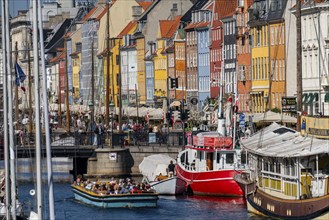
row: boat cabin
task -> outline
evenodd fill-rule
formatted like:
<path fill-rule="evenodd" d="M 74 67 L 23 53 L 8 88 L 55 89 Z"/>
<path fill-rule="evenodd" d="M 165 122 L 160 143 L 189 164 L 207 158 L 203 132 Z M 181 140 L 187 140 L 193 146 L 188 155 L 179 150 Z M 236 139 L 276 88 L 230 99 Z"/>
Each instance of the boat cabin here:
<path fill-rule="evenodd" d="M 210 171 L 215 171 L 219 170 L 241 168 L 238 164 L 246 164 L 245 159 L 247 158 L 244 156 L 241 157 L 241 151 L 232 148 L 232 137 L 222 137 L 219 133 L 215 132 L 204 132 L 193 136 L 193 141 L 192 145 L 186 147 L 184 151 L 180 153 L 179 158 L 179 162 L 186 170 L 199 172 Z"/>

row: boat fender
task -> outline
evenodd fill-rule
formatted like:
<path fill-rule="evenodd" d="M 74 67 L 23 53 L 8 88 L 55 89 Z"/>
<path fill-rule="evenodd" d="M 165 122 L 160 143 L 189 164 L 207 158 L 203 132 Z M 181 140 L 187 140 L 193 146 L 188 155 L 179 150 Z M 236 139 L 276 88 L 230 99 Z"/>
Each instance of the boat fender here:
<path fill-rule="evenodd" d="M 35 195 L 35 190 L 33 189 L 31 189 L 29 193 L 32 197 L 33 196 Z"/>

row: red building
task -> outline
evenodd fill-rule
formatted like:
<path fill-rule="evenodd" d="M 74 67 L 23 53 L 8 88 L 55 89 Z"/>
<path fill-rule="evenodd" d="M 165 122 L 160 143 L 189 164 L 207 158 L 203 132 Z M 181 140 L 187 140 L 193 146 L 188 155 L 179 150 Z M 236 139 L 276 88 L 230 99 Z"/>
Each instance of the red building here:
<path fill-rule="evenodd" d="M 251 88 L 251 49 L 249 36 L 249 32 L 247 24 L 249 20 L 249 13 L 248 11 L 253 1 L 254 0 L 242 0 L 237 2 L 239 3 L 235 14 L 236 20 L 236 35 L 237 43 L 236 41 L 237 49 L 237 71 L 238 77 L 237 84 L 239 104 L 239 111 L 244 112 L 250 112 L 251 110 L 250 92 Z"/>
<path fill-rule="evenodd" d="M 211 98 L 217 99 L 219 97 L 220 87 L 220 75 L 222 72 L 222 67 L 223 59 L 222 55 L 223 33 L 223 29 L 221 19 L 233 13 L 236 9 L 236 5 L 237 5 L 236 1 L 228 0 L 215 0 L 215 5 L 213 13 L 213 17 L 211 31 L 211 35 L 210 58 L 210 94 Z"/>

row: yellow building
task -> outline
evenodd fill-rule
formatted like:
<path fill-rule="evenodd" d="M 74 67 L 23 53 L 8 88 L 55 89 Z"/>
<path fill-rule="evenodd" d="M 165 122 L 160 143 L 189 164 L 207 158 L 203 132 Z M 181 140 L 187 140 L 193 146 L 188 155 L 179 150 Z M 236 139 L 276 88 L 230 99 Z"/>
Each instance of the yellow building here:
<path fill-rule="evenodd" d="M 268 35 L 268 26 L 265 24 L 261 26 L 252 26 L 250 31 L 253 39 L 253 43 L 251 51 L 252 57 L 252 73 L 251 94 L 252 108 L 252 112 L 264 112 L 267 107 L 269 91 L 270 86 L 269 75 L 269 58 Z"/>
<path fill-rule="evenodd" d="M 155 97 L 167 97 L 167 59 L 165 51 L 165 40 L 163 39 L 158 39 L 157 44 L 157 48 L 156 55 L 154 58 L 154 87 L 155 91 L 154 93 Z"/>
<path fill-rule="evenodd" d="M 286 93 L 285 88 L 285 32 L 284 34 L 285 27 L 284 23 L 278 23 L 276 24 L 270 24 L 270 54 L 271 78 L 269 102 L 270 106 L 269 107 L 270 109 L 277 108 L 281 109 L 281 103 L 282 97 L 284 97 Z"/>
<path fill-rule="evenodd" d="M 146 83 L 145 64 L 145 60 L 144 62 L 145 56 L 145 46 L 144 48 L 145 42 L 145 38 L 143 37 L 139 37 L 141 38 L 136 38 L 137 59 L 137 76 L 138 86 L 137 91 L 138 89 L 139 104 L 145 104 L 146 102 Z"/>
<path fill-rule="evenodd" d="M 70 55 L 72 59 L 72 76 L 73 94 L 73 99 L 79 99 L 80 97 L 80 80 L 81 60 L 81 51 L 82 47 L 81 40 L 81 28 L 77 27 L 77 30 L 71 34 L 70 38 L 72 43 L 72 53 L 68 55 Z"/>

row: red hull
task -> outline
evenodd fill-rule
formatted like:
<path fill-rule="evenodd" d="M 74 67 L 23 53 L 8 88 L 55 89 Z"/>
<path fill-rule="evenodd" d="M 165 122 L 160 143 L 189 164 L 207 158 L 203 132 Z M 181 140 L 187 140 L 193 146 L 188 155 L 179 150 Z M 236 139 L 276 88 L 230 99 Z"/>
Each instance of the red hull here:
<path fill-rule="evenodd" d="M 238 173 L 234 170 L 220 170 L 216 171 L 196 172 L 192 172 L 184 170 L 179 166 L 176 166 L 177 176 L 186 181 L 188 186 L 190 187 L 194 194 L 200 195 L 221 196 L 234 196 L 239 197 L 244 195 L 242 190 L 238 183 L 232 178 Z"/>

